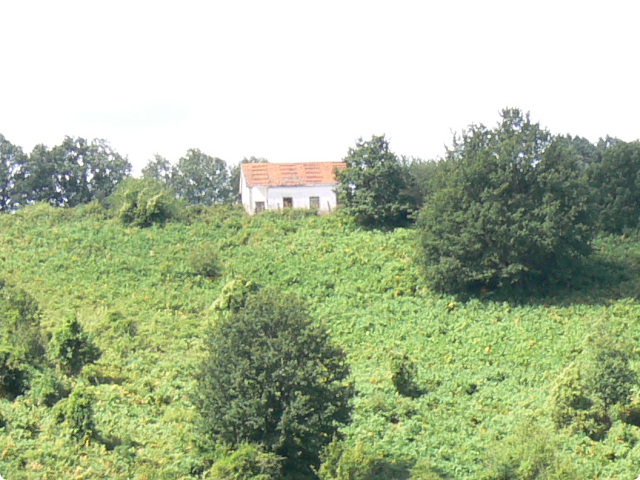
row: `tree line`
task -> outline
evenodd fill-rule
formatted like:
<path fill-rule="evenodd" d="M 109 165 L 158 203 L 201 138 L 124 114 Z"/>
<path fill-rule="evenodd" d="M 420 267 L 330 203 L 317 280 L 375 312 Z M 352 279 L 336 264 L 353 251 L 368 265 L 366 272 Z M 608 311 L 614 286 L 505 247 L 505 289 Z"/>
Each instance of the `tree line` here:
<path fill-rule="evenodd" d="M 346 156 L 347 168 L 338 174 L 340 184 L 337 191 L 345 213 L 351 215 L 359 225 L 369 228 L 393 228 L 415 222 L 420 239 L 418 258 L 423 265 L 427 282 L 437 290 L 452 292 L 506 288 L 529 290 L 559 282 L 568 283 L 589 255 L 593 237 L 600 232 L 622 234 L 637 231 L 640 219 L 640 141 L 627 142 L 606 136 L 594 145 L 585 138 L 551 134 L 519 109 L 504 109 L 496 128 L 473 124 L 455 138 L 442 161 L 409 161 L 392 153 L 385 136 L 375 136 L 369 141 L 359 140 Z"/>
<path fill-rule="evenodd" d="M 83 138 L 67 136 L 61 144 L 51 148 L 38 143 L 29 155 L 0 134 L 0 212 L 10 212 L 24 206 L 40 202 L 60 207 L 70 207 L 107 199 L 125 179 L 130 178 L 132 166 L 126 157 L 115 151 L 106 140 L 100 139 L 89 141 Z M 231 166 L 222 159 L 208 155 L 196 148 L 192 148 L 174 164 L 158 154 L 148 161 L 142 172 L 143 178 L 169 189 L 175 197 L 191 205 L 210 205 L 220 203 L 232 203 L 237 201 L 240 170 L 238 165 Z M 266 160 L 249 156 L 241 162 L 257 162 Z"/>

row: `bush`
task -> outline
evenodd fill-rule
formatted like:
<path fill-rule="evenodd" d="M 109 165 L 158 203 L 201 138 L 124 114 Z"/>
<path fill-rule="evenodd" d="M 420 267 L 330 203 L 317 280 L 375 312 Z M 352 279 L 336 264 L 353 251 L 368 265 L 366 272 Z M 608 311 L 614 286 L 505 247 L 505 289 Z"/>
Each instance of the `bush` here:
<path fill-rule="evenodd" d="M 175 195 L 163 185 L 150 179 L 127 178 L 118 187 L 107 202 L 115 212 L 116 217 L 124 223 L 142 227 L 146 227 L 153 224 L 162 223 L 177 217 L 180 211 Z"/>
<path fill-rule="evenodd" d="M 251 444 L 241 444 L 235 449 L 215 461 L 213 467 L 209 470 L 207 478 L 215 480 L 277 480 L 281 479 L 281 459 L 272 453 L 265 453 L 258 446 Z"/>
<path fill-rule="evenodd" d="M 64 403 L 61 413 L 62 420 L 71 438 L 81 443 L 86 444 L 98 436 L 95 424 L 93 406 L 94 396 L 82 385 L 78 385 L 71 393 Z"/>
<path fill-rule="evenodd" d="M 44 364 L 45 348 L 45 343 L 40 331 L 40 312 L 37 302 L 27 293 L 20 289 L 12 288 L 0 279 L 0 397 L 13 399 L 27 390 L 32 372 Z"/>
<path fill-rule="evenodd" d="M 318 473 L 321 480 L 385 480 L 389 479 L 400 480 L 436 480 L 442 478 L 432 471 L 428 463 L 418 463 L 402 458 L 395 457 L 382 449 L 360 443 L 356 443 L 353 447 L 343 442 L 333 442 L 324 450 L 323 461 Z"/>
<path fill-rule="evenodd" d="M 219 261 L 218 250 L 215 245 L 209 244 L 192 251 L 189 258 L 190 269 L 195 275 L 199 275 L 213 280 L 219 277 L 223 271 Z"/>
<path fill-rule="evenodd" d="M 637 383 L 637 375 L 630 369 L 628 353 L 617 345 L 613 338 L 605 334 L 587 338 L 583 353 L 560 374 L 555 381 L 547 402 L 547 408 L 550 416 L 557 428 L 567 428 L 575 432 L 581 432 L 595 440 L 603 440 L 619 411 L 623 415 L 628 408 L 632 390 Z"/>
<path fill-rule="evenodd" d="M 482 126 L 472 126 L 450 150 L 438 176 L 437 190 L 427 198 L 419 218 L 421 241 L 420 260 L 425 267 L 427 280 L 434 289 L 454 292 L 475 289 L 511 287 L 527 290 L 536 289 L 550 281 L 564 281 L 570 275 L 573 265 L 589 254 L 592 235 L 590 204 L 586 187 L 580 179 L 574 156 L 565 143 L 552 141 L 551 135 L 517 110 L 503 110 L 501 124 L 494 131 Z"/>
<path fill-rule="evenodd" d="M 89 335 L 84 332 L 79 322 L 75 319 L 67 318 L 61 325 L 54 329 L 50 345 L 49 354 L 54 363 L 56 363 L 63 372 L 68 375 L 77 375 L 82 369 L 84 365 L 95 362 L 100 358 L 101 352 L 95 345 Z"/>
<path fill-rule="evenodd" d="M 319 455 L 323 447 L 330 442 L 340 426 L 348 422 L 350 413 L 349 402 L 353 390 L 345 382 L 349 373 L 345 354 L 332 344 L 325 330 L 311 322 L 303 305 L 295 298 L 278 291 L 263 290 L 248 295 L 243 307 L 224 313 L 214 327 L 209 338 L 207 356 L 198 379 L 200 386 L 197 402 L 202 414 L 204 427 L 214 440 L 233 446 L 248 442 L 263 445 L 266 452 L 284 457 L 284 472 L 310 473 L 319 463 Z"/>
<path fill-rule="evenodd" d="M 417 385 L 415 379 L 417 375 L 415 364 L 407 355 L 403 355 L 403 356 L 394 360 L 392 381 L 396 390 L 400 395 L 411 398 L 418 398 L 427 392 Z"/>
<path fill-rule="evenodd" d="M 563 450 L 563 446 L 559 439 L 554 438 L 552 433 L 540 423 L 530 421 L 517 425 L 513 433 L 492 446 L 488 454 L 487 467 L 485 473 L 480 479 L 485 480 L 578 480 L 586 477 L 579 470 L 568 454 Z"/>

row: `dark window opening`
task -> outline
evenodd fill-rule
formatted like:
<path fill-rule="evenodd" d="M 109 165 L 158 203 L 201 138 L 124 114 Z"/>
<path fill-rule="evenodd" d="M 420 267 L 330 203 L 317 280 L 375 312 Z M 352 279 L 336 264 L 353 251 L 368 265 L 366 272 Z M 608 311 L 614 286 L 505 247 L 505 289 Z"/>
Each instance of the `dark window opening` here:
<path fill-rule="evenodd" d="M 293 206 L 293 201 L 292 197 L 283 197 L 283 207 L 286 208 L 292 208 Z"/>
<path fill-rule="evenodd" d="M 265 209 L 265 202 L 261 201 L 257 201 L 256 203 L 255 201 L 255 212 L 258 213 L 263 212 Z"/>
<path fill-rule="evenodd" d="M 311 209 L 319 209 L 320 205 L 320 200 L 318 196 L 313 196 L 309 197 L 309 205 Z"/>

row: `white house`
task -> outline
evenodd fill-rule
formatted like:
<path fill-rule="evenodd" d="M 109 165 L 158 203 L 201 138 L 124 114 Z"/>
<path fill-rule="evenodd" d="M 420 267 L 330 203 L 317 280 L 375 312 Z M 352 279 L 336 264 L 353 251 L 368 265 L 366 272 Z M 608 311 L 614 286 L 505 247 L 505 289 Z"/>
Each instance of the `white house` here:
<path fill-rule="evenodd" d="M 338 182 L 335 177 L 335 171 L 345 168 L 346 164 L 342 162 L 309 162 L 305 163 L 245 163 L 241 164 L 240 192 L 244 208 L 250 214 L 256 213 L 266 210 L 275 210 L 286 208 L 316 209 L 320 212 L 327 212 L 335 209 L 337 203 L 334 189 Z"/>

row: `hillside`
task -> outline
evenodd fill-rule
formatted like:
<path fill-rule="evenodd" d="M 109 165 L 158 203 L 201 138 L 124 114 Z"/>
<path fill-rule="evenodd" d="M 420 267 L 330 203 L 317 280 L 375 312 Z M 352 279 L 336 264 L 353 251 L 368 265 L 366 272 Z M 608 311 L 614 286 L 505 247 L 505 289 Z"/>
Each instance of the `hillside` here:
<path fill-rule="evenodd" d="M 586 350 L 590 336 L 607 336 L 630 348 L 632 370 L 639 373 L 640 307 L 636 300 L 640 241 L 613 236 L 597 240 L 595 262 L 603 272 L 600 283 L 514 303 L 488 298 L 461 299 L 429 293 L 413 260 L 415 232 L 403 228 L 387 233 L 359 230 L 341 216 L 317 217 L 294 212 L 251 217 L 230 208 L 209 208 L 191 214 L 188 220 L 144 229 L 121 226 L 94 203 L 68 210 L 38 205 L 0 217 L 0 278 L 34 296 L 42 311 L 41 327 L 49 333 L 66 318 L 76 318 L 103 353 L 95 365 L 87 365 L 76 380 L 93 398 L 94 420 L 101 440 L 78 444 L 61 433 L 57 408 L 37 404 L 30 395 L 0 401 L 0 474 L 8 479 L 108 478 L 112 479 L 201 478 L 211 456 L 197 428 L 199 415 L 191 402 L 195 372 L 203 354 L 204 338 L 213 318 L 212 305 L 226 282 L 239 277 L 295 294 L 305 300 L 315 321 L 322 322 L 348 355 L 357 391 L 352 425 L 344 431 L 344 463 L 373 464 L 368 478 L 409 478 L 412 467 L 414 478 L 557 478 L 550 473 L 526 473 L 520 463 L 528 461 L 552 465 L 560 479 L 568 467 L 577 478 L 635 478 L 640 472 L 640 431 L 631 412 L 614 419 L 605 436 L 595 440 L 582 433 L 555 429 L 548 415 L 548 400 L 557 377 Z M 223 268 L 222 277 L 213 281 L 193 273 L 190 257 L 210 249 L 217 251 Z M 397 385 L 399 372 L 419 393 L 403 396 Z M 640 401 L 638 386 L 634 387 L 633 407 Z"/>

